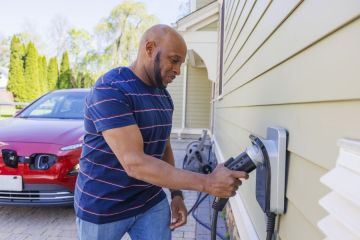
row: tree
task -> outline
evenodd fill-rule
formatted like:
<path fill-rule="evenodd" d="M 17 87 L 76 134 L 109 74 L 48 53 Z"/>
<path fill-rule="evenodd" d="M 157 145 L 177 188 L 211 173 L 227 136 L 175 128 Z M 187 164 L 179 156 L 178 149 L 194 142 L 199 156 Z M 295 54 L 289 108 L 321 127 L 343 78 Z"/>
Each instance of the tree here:
<path fill-rule="evenodd" d="M 68 31 L 68 36 L 67 43 L 69 51 L 69 57 L 72 67 L 72 74 L 76 77 L 74 82 L 76 83 L 78 81 L 77 79 L 78 73 L 87 71 L 86 70 L 87 65 L 82 63 L 84 63 L 84 57 L 85 57 L 87 53 L 89 48 L 93 50 L 94 46 L 92 46 L 92 39 L 89 33 L 84 30 L 81 30 L 73 28 Z"/>
<path fill-rule="evenodd" d="M 19 38 L 18 37 L 14 35 L 11 40 L 10 55 L 9 77 L 9 81 L 7 87 L 8 90 L 13 93 L 16 102 L 17 101 L 24 101 L 25 97 L 25 89 L 24 68 L 23 70 L 24 62 L 24 47 L 21 43 Z"/>
<path fill-rule="evenodd" d="M 105 50 L 104 54 L 108 54 L 112 56 L 113 61 L 112 66 L 127 65 L 134 59 L 136 52 L 132 51 L 133 49 L 137 49 L 140 36 L 147 28 L 158 22 L 157 18 L 153 15 L 148 15 L 145 4 L 131 1 L 124 1 L 123 3 L 114 8 L 111 12 L 110 16 L 103 20 L 98 25 L 96 30 L 99 35 L 99 39 L 104 43 Z"/>
<path fill-rule="evenodd" d="M 39 78 L 40 91 L 42 94 L 47 92 L 48 90 L 47 76 L 47 72 L 46 57 L 44 56 L 39 56 L 38 60 L 38 64 Z"/>
<path fill-rule="evenodd" d="M 38 59 L 38 53 L 36 48 L 32 42 L 29 42 L 28 46 L 27 47 L 27 52 L 25 60 L 25 68 L 24 72 L 26 89 L 25 101 L 29 102 L 41 95 L 39 78 Z"/>
<path fill-rule="evenodd" d="M 60 68 L 60 75 L 58 83 L 58 88 L 61 89 L 71 88 L 73 85 L 71 82 L 72 77 L 72 73 L 70 67 L 68 52 L 66 51 L 65 51 L 62 57 L 62 60 Z"/>
<path fill-rule="evenodd" d="M 54 57 L 49 60 L 49 63 L 47 71 L 47 76 L 48 90 L 53 91 L 51 90 L 55 90 L 58 84 L 59 73 L 57 59 L 58 58 Z"/>
<path fill-rule="evenodd" d="M 74 87 L 81 88 L 88 88 L 92 86 L 95 82 L 95 78 L 89 73 L 87 73 L 79 72 L 77 76 L 76 86 Z"/>
<path fill-rule="evenodd" d="M 7 68 L 9 67 L 10 49 L 10 42 L 11 38 L 7 37 L 4 37 L 4 36 L 0 34 L 0 67 L 4 67 Z"/>

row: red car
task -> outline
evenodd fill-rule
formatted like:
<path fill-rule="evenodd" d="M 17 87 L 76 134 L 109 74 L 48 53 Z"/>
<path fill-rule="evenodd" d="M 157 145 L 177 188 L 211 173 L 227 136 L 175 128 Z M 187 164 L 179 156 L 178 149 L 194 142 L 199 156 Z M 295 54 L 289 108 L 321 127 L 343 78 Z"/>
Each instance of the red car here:
<path fill-rule="evenodd" d="M 73 193 L 79 165 L 78 166 L 84 132 L 83 121 L 85 99 L 89 89 L 68 89 L 54 91 L 46 94 L 33 102 L 14 117 L 0 121 L 0 205 L 66 205 L 73 204 Z"/>

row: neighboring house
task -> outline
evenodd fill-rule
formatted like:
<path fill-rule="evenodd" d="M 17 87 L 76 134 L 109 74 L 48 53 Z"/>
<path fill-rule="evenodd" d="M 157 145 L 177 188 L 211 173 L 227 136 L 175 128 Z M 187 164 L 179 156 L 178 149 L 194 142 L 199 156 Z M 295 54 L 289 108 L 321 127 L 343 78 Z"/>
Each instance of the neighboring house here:
<path fill-rule="evenodd" d="M 6 68 L 0 67 L 0 90 L 2 90 L 6 89 L 7 84 L 8 82 L 8 70 Z"/>
<path fill-rule="evenodd" d="M 176 25 L 176 29 L 182 34 L 187 43 L 188 51 L 188 57 L 181 70 L 181 75 L 176 78 L 173 83 L 169 85 L 168 89 L 172 96 L 174 102 L 175 108 L 173 119 L 173 132 L 180 135 L 185 134 L 200 134 L 203 129 L 210 129 L 211 102 L 213 85 L 216 79 L 217 54 L 217 43 L 218 7 L 218 3 L 213 1 L 207 1 L 203 0 L 198 2 L 192 1 L 191 6 L 192 10 L 197 10 L 179 20 Z"/>
<path fill-rule="evenodd" d="M 192 125 L 191 114 L 206 107 L 212 109 L 208 116 L 218 160 L 223 161 L 242 152 L 250 143 L 249 133 L 265 138 L 267 126 L 278 126 L 286 128 L 289 134 L 288 145 L 288 175 L 286 192 L 287 212 L 278 218 L 276 230 L 278 239 L 300 240 L 323 239 L 360 239 L 360 69 L 359 65 L 360 47 L 360 0 L 330 1 L 317 1 L 285 0 L 281 1 L 261 0 L 220 0 L 212 3 L 201 1 L 192 1 L 192 7 L 201 2 L 201 7 L 179 21 L 176 27 L 184 37 L 188 44 L 189 52 L 186 75 L 187 88 L 178 78 L 174 83 L 179 85 L 178 90 L 186 99 L 175 96 L 175 105 L 189 107 L 191 95 L 197 96 L 202 89 L 189 88 L 191 81 L 195 81 L 194 74 L 188 69 L 196 69 L 203 64 L 208 73 L 207 78 L 212 82 L 212 104 L 208 107 L 199 103 L 194 110 L 186 112 L 184 128 Z M 230 199 L 236 227 L 242 240 L 266 239 L 266 226 L 265 217 L 255 198 L 255 173 L 252 173 L 249 179 L 240 187 L 237 196 Z M 204 29 L 199 27 L 214 16 L 218 19 L 219 28 L 215 34 L 216 23 L 212 22 Z M 179 113 L 173 117 L 180 127 L 179 117 L 185 117 Z M 201 44 L 206 44 L 206 53 L 201 51 Z M 217 7 L 220 14 L 213 13 Z M 214 42 L 218 42 L 214 51 Z"/>

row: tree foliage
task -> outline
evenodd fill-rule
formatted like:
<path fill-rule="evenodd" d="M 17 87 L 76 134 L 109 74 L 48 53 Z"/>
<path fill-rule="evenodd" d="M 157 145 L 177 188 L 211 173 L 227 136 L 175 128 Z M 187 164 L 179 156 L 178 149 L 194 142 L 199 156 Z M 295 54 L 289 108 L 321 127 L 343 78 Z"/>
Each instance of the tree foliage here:
<path fill-rule="evenodd" d="M 153 15 L 148 14 L 145 4 L 131 1 L 125 1 L 117 6 L 111 11 L 110 15 L 99 23 L 97 27 L 97 32 L 104 43 L 105 50 L 104 54 L 108 54 L 113 58 L 112 66 L 127 65 L 133 60 L 136 54 L 136 50 L 138 47 L 139 39 L 142 33 L 149 27 L 158 22 L 157 18 Z"/>
<path fill-rule="evenodd" d="M 24 71 L 25 81 L 26 94 L 24 97 L 24 101 L 29 102 L 40 96 L 41 93 L 40 88 L 39 75 L 38 58 L 38 54 L 37 50 L 32 42 L 29 42 L 25 59 L 25 67 Z"/>
<path fill-rule="evenodd" d="M 59 73 L 58 66 L 57 58 L 55 57 L 54 57 L 50 59 L 49 62 L 47 70 L 47 76 L 48 90 L 51 91 L 56 89 L 58 84 Z"/>
<path fill-rule="evenodd" d="M 12 92 L 16 101 L 24 101 L 26 91 L 25 90 L 24 68 L 24 47 L 19 38 L 15 35 L 14 35 L 11 41 L 10 54 L 9 78 L 7 89 L 11 92 Z"/>
<path fill-rule="evenodd" d="M 11 38 L 9 37 L 5 37 L 1 35 L 0 36 L 0 67 L 4 67 L 7 68 L 9 67 L 10 51 L 10 46 Z"/>
<path fill-rule="evenodd" d="M 47 76 L 47 72 L 46 57 L 44 56 L 39 56 L 38 61 L 39 80 L 39 89 L 41 93 L 42 94 L 47 92 L 48 90 Z"/>
<path fill-rule="evenodd" d="M 65 51 L 62 57 L 62 60 L 60 68 L 60 74 L 58 84 L 58 88 L 60 89 L 64 89 L 71 88 L 73 85 L 71 81 L 72 77 L 72 73 L 70 68 L 69 57 L 68 53 L 69 52 Z"/>
<path fill-rule="evenodd" d="M 89 73 L 87 73 L 79 72 L 77 76 L 76 86 L 74 87 L 81 88 L 87 88 L 91 87 L 94 83 L 96 78 L 95 78 Z"/>
<path fill-rule="evenodd" d="M 43 49 L 42 43 L 35 31 L 34 26 L 28 25 L 27 31 L 12 37 L 10 50 L 4 51 L 4 46 L 9 45 L 10 39 L 6 40 L 0 36 L 0 62 L 1 66 L 4 58 L 7 63 L 10 55 L 10 61 L 9 68 L 9 79 L 8 88 L 14 95 L 16 101 L 30 101 L 49 90 L 76 87 L 90 87 L 99 76 L 111 68 L 121 65 L 129 65 L 135 58 L 137 51 L 140 38 L 144 31 L 149 27 L 158 22 L 156 17 L 148 13 L 145 4 L 132 1 L 125 1 L 113 8 L 110 14 L 97 25 L 93 36 L 84 30 L 75 28 L 69 29 L 66 19 L 60 17 L 53 19 L 50 31 L 52 33 L 50 38 L 57 49 L 54 53 L 58 56 L 50 59 L 47 66 L 47 61 L 45 56 L 39 56 L 38 52 L 33 41 Z M 57 59 L 61 58 L 60 73 Z M 27 48 L 23 47 L 27 44 Z"/>

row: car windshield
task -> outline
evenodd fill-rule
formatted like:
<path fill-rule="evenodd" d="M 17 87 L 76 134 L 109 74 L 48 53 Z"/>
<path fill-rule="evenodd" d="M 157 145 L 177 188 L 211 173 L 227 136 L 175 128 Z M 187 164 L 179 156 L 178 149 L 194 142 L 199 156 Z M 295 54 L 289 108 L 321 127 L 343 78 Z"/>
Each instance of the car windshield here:
<path fill-rule="evenodd" d="M 89 93 L 85 92 L 72 92 L 61 91 L 57 92 L 53 92 L 45 95 L 33 103 L 21 112 L 18 117 L 23 118 L 45 118 L 68 119 L 83 119 L 84 115 L 84 107 L 86 95 Z"/>

